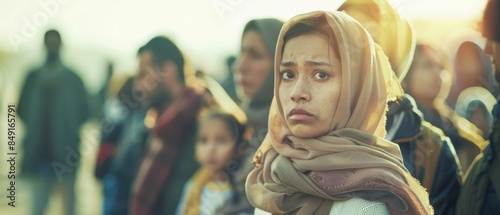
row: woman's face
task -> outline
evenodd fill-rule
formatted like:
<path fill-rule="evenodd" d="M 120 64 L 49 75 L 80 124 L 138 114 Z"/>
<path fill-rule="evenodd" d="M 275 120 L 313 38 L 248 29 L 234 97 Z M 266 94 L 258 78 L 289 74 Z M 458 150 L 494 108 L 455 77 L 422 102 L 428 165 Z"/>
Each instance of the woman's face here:
<path fill-rule="evenodd" d="M 268 74 L 271 70 L 272 64 L 272 58 L 268 52 L 264 41 L 260 34 L 254 30 L 249 30 L 243 35 L 242 44 L 241 55 L 236 65 L 238 71 L 236 77 L 238 84 L 242 87 L 244 95 L 249 98 L 254 97 L 268 76 Z"/>
<path fill-rule="evenodd" d="M 198 136 L 198 140 L 196 144 L 196 157 L 198 161 L 203 167 L 208 169 L 213 173 L 223 170 L 229 161 L 234 158 L 235 150 L 235 140 L 232 134 L 224 121 L 220 119 L 215 118 L 213 119 L 209 119 L 203 123 L 200 128 Z"/>
<path fill-rule="evenodd" d="M 423 50 L 415 57 L 414 61 L 414 65 L 411 72 L 409 74 L 408 81 L 404 85 L 406 89 L 414 96 L 417 101 L 422 99 L 429 100 L 434 100 L 438 95 L 441 89 L 442 82 L 441 75 L 443 68 L 440 62 L 440 58 L 438 54 L 431 50 Z"/>
<path fill-rule="evenodd" d="M 283 52 L 282 60 L 280 64 L 279 86 L 278 90 L 279 100 L 283 110 L 286 123 L 294 136 L 301 138 L 314 138 L 327 134 L 330 130 L 340 95 L 341 87 L 341 66 L 339 58 L 332 49 L 326 37 L 320 34 L 306 34 L 291 39 L 285 44 Z"/>
<path fill-rule="evenodd" d="M 480 54 L 477 49 L 468 49 L 464 51 L 457 54 L 455 61 L 455 66 L 456 78 L 460 80 L 459 84 L 462 85 L 463 89 L 474 86 L 483 86 L 486 82 L 484 79 L 484 68 Z"/>
<path fill-rule="evenodd" d="M 483 135 L 484 138 L 488 138 L 488 134 L 490 133 L 490 127 L 487 114 L 488 114 L 488 110 L 487 109 L 480 106 L 477 106 L 472 110 L 470 115 L 468 119 L 473 124 L 482 131 Z"/>

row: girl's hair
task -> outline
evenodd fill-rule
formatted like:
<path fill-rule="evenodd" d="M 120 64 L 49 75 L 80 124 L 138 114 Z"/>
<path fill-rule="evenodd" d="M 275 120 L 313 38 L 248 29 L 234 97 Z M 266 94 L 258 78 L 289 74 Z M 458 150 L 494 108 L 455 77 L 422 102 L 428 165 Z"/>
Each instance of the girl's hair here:
<path fill-rule="evenodd" d="M 213 111 L 215 112 L 211 112 L 205 117 L 204 122 L 213 119 L 218 119 L 223 121 L 226 125 L 228 129 L 230 129 L 231 134 L 232 134 L 236 144 L 235 146 L 236 150 L 245 140 L 244 139 L 244 135 L 246 130 L 246 126 L 240 123 L 236 118 L 236 117 L 231 114 L 217 111 Z"/>
<path fill-rule="evenodd" d="M 302 20 L 297 23 L 290 28 L 286 33 L 284 37 L 284 43 L 285 44 L 291 39 L 299 36 L 313 34 L 319 34 L 324 36 L 328 39 L 329 47 L 333 48 L 334 52 L 339 59 L 341 57 L 335 34 L 328 25 L 326 18 L 323 15 L 318 17 L 314 17 Z M 284 46 L 283 45 L 282 50 L 283 52 Z"/>

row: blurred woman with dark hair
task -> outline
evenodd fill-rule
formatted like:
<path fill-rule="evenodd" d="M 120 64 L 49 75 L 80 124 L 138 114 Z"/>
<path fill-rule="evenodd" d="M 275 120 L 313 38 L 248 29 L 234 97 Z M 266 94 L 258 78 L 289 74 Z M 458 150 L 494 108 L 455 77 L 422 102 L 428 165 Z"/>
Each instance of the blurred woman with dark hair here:
<path fill-rule="evenodd" d="M 442 94 L 446 94 L 446 87 L 449 87 L 449 83 L 444 83 L 441 77 L 446 67 L 443 59 L 445 59 L 441 53 L 430 45 L 419 44 L 416 48 L 414 59 L 407 75 L 402 84 L 404 91 L 414 97 L 419 110 L 422 111 L 424 119 L 442 130 L 450 138 L 456 149 L 462 168 L 466 170 L 474 158 L 486 144 L 486 140 L 481 135 L 481 131 L 471 123 L 458 115 L 448 106 L 444 102 Z"/>
<path fill-rule="evenodd" d="M 228 202 L 228 205 L 221 208 L 216 214 L 231 215 L 244 213 L 249 214 L 253 213 L 254 209 L 247 199 L 245 189 L 245 181 L 246 177 L 252 168 L 251 159 L 255 151 L 260 145 L 268 131 L 268 124 L 269 108 L 271 104 L 273 96 L 274 78 L 273 68 L 274 56 L 274 52 L 278 36 L 283 23 L 276 19 L 269 18 L 267 19 L 258 19 L 249 21 L 244 28 L 241 41 L 241 52 L 235 64 L 236 78 L 238 85 L 238 89 L 242 98 L 242 107 L 246 114 L 248 119 L 248 126 L 253 132 L 252 136 L 249 140 L 247 146 L 242 148 L 244 155 L 239 165 L 241 166 L 235 177 L 235 193 L 238 197 L 238 202 Z"/>
<path fill-rule="evenodd" d="M 447 103 L 452 107 L 456 107 L 458 97 L 465 89 L 472 87 L 483 87 L 491 94 L 496 97 L 500 94 L 500 90 L 497 83 L 494 78 L 491 58 L 487 55 L 484 52 L 478 45 L 469 41 L 465 41 L 459 47 L 454 62 L 454 71 L 453 84 L 447 99 Z"/>

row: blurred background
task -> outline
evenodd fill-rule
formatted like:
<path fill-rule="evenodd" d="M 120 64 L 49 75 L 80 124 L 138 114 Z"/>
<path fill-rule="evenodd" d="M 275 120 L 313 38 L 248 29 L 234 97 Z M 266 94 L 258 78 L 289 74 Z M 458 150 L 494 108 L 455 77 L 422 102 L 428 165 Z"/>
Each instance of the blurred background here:
<path fill-rule="evenodd" d="M 73 69 L 82 79 L 89 94 L 97 94 L 105 82 L 109 63 L 113 65 L 114 77 L 125 77 L 136 72 L 137 64 L 137 49 L 155 35 L 166 35 L 173 40 L 196 69 L 204 71 L 218 81 L 224 80 L 228 74 L 226 60 L 231 55 L 238 55 L 242 31 L 244 26 L 250 19 L 270 17 L 286 20 L 296 14 L 316 10 L 335 10 L 344 2 L 339 0 L 192 0 L 175 1 L 131 0 L 86 1 L 68 0 L 0 0 L 0 100 L 1 136 L 0 157 L 0 214 L 28 214 L 30 203 L 30 183 L 17 179 L 16 208 L 9 207 L 6 190 L 8 183 L 6 175 L 8 171 L 6 133 L 6 108 L 8 104 L 18 104 L 22 84 L 30 69 L 43 63 L 46 57 L 43 42 L 44 33 L 49 29 L 58 29 L 62 38 L 62 58 L 67 66 Z M 461 42 L 468 40 L 480 45 L 484 44 L 484 40 L 476 29 L 486 0 L 471 0 L 392 0 L 388 1 L 405 17 L 413 23 L 417 34 L 417 41 L 430 43 L 441 48 L 449 57 L 454 56 Z M 77 214 L 100 214 L 102 210 L 102 186 L 93 175 L 99 140 L 97 128 L 98 120 L 90 120 L 84 126 L 81 132 L 82 158 L 76 181 L 78 199 L 76 208 Z M 59 204 L 62 197 L 56 195 L 50 202 L 47 214 L 62 214 Z M 16 139 L 18 150 L 23 138 L 23 124 L 19 119 L 16 126 Z"/>

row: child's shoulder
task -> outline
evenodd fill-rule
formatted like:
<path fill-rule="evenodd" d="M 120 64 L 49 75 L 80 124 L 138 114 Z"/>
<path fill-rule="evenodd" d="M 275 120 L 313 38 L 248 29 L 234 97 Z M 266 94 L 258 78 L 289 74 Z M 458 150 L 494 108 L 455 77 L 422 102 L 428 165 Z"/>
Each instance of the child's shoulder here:
<path fill-rule="evenodd" d="M 206 188 L 214 192 L 223 192 L 230 191 L 232 190 L 231 185 L 229 182 L 219 182 L 211 181 L 207 183 L 205 187 Z"/>

